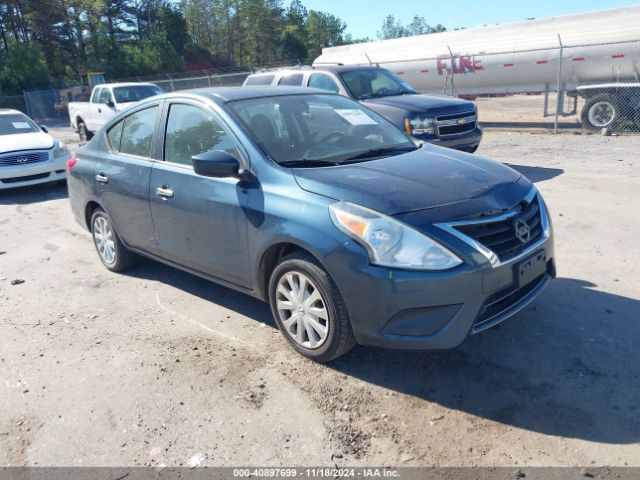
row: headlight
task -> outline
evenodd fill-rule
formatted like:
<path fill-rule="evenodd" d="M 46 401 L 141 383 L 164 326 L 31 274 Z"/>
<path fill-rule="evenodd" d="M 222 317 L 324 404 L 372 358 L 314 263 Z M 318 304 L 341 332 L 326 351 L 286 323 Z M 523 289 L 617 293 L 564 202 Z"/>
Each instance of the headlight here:
<path fill-rule="evenodd" d="M 406 118 L 405 121 L 405 129 L 406 133 L 411 135 L 430 134 L 435 134 L 434 118 L 428 117 L 417 117 L 412 119 Z"/>
<path fill-rule="evenodd" d="M 70 152 L 69 151 L 64 143 L 60 142 L 56 142 L 56 144 L 54 148 L 53 155 L 54 158 L 58 158 L 66 155 Z"/>
<path fill-rule="evenodd" d="M 366 248 L 371 263 L 376 265 L 399 268 L 425 270 L 446 270 L 460 265 L 463 261 L 446 248 L 427 236 L 392 218 L 372 210 L 347 202 L 339 202 L 330 205 L 329 209 L 331 218 L 336 227 Z"/>

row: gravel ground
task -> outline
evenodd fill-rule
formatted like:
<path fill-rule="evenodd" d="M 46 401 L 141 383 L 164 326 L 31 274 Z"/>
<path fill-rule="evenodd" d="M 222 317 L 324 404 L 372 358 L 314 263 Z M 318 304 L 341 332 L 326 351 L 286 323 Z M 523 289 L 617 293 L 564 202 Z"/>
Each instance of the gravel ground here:
<path fill-rule="evenodd" d="M 640 245 L 640 209 L 638 137 L 603 137 L 599 135 L 558 135 L 488 131 L 479 153 L 507 163 L 534 180 L 550 206 L 555 229 L 559 277 L 535 304 L 501 326 L 468 339 L 459 349 L 443 352 L 399 352 L 359 347 L 326 367 L 294 355 L 276 330 L 266 304 L 154 262 L 145 261 L 126 274 L 112 274 L 100 265 L 88 234 L 72 221 L 64 186 L 41 186 L 0 193 L 0 465 L 96 466 L 165 465 L 227 466 L 232 465 L 573 466 L 640 465 Z M 75 136 L 68 130 L 54 130 L 52 134 L 69 141 Z"/>

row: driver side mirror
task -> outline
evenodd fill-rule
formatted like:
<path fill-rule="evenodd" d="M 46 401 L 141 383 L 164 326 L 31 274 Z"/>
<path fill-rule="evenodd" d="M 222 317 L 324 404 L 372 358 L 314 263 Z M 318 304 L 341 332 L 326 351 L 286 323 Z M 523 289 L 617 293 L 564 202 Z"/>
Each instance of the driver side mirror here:
<path fill-rule="evenodd" d="M 48 128 L 44 125 L 40 125 L 40 129 L 45 133 L 48 133 Z"/>
<path fill-rule="evenodd" d="M 238 160 L 233 155 L 221 150 L 214 150 L 201 153 L 192 157 L 192 162 L 195 173 L 202 176 L 218 178 L 228 177 L 239 174 L 240 165 Z"/>
<path fill-rule="evenodd" d="M 111 100 L 107 100 L 105 103 L 108 107 L 113 108 L 115 105 L 113 101 L 113 100 L 109 99 Z"/>

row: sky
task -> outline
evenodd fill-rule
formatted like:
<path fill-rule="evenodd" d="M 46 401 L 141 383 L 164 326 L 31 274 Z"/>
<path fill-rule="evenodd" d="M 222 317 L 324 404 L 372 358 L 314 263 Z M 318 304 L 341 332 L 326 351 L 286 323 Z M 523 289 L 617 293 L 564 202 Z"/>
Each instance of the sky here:
<path fill-rule="evenodd" d="M 301 0 L 308 9 L 325 11 L 334 14 L 347 23 L 347 31 L 357 38 L 367 37 L 377 39 L 376 33 L 387 15 L 392 14 L 404 24 L 409 23 L 414 15 L 423 16 L 429 25 L 442 24 L 449 30 L 458 27 L 469 27 L 487 24 L 503 23 L 527 19 L 532 17 L 539 18 L 601 10 L 618 7 L 640 4 L 640 0 L 537 0 L 533 1 L 511 0 L 459 0 L 443 2 L 412 0 Z M 289 2 L 284 0 L 285 7 Z"/>

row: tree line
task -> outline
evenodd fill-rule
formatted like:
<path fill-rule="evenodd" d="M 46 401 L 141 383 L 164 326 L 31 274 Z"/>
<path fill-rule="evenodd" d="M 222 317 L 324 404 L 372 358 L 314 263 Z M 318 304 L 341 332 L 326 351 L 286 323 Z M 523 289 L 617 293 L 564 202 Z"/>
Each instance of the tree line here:
<path fill-rule="evenodd" d="M 370 40 L 352 38 L 344 21 L 330 13 L 307 9 L 300 0 L 294 0 L 285 6 L 281 0 L 154 0 L 4 0 L 0 5 L 0 94 L 20 93 L 28 90 L 78 84 L 82 72 L 103 72 L 111 79 L 206 69 L 228 66 L 251 66 L 273 64 L 288 61 L 307 61 L 319 56 L 323 47 Z M 388 16 L 378 33 L 379 39 L 445 30 L 442 26 L 430 27 L 422 17 L 416 16 L 408 26 L 403 26 L 392 16 Z"/>

